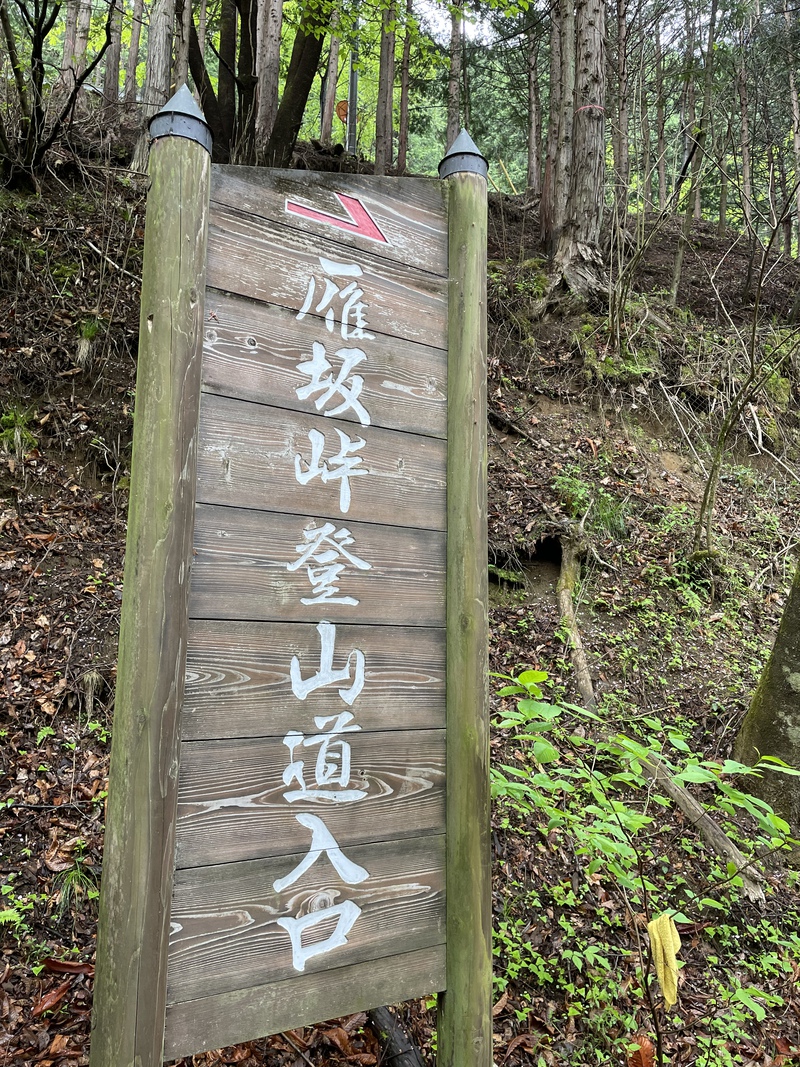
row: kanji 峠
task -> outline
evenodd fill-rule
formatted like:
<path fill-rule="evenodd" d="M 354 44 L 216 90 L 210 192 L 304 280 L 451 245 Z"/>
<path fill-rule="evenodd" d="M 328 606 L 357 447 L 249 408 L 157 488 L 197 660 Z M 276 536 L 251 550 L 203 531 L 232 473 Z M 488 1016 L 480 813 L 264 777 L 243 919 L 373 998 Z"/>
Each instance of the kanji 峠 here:
<path fill-rule="evenodd" d="M 352 441 L 348 435 L 337 429 L 340 445 L 338 453 L 321 462 L 325 443 L 325 436 L 320 431 L 311 429 L 308 433 L 311 450 L 311 458 L 303 471 L 303 461 L 299 455 L 295 455 L 295 471 L 296 479 L 301 485 L 305 485 L 314 478 L 319 477 L 325 483 L 340 480 L 340 494 L 339 506 L 342 513 L 348 513 L 351 500 L 350 478 L 368 474 L 369 470 L 360 468 L 362 457 L 352 454 L 364 446 L 365 442 L 361 437 Z"/>

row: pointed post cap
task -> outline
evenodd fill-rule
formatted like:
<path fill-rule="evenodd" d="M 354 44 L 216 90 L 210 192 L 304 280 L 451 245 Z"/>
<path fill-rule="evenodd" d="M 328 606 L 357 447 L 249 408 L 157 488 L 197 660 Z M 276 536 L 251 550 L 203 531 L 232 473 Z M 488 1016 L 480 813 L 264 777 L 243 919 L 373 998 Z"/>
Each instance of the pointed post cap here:
<path fill-rule="evenodd" d="M 164 136 L 184 137 L 200 144 L 211 154 L 212 138 L 210 129 L 201 111 L 186 84 L 183 84 L 158 113 L 149 122 L 149 131 L 152 142 Z"/>
<path fill-rule="evenodd" d="M 485 178 L 488 174 L 488 162 L 480 152 L 472 139 L 463 127 L 439 165 L 438 172 L 441 179 L 446 178 L 456 173 L 476 173 Z"/>

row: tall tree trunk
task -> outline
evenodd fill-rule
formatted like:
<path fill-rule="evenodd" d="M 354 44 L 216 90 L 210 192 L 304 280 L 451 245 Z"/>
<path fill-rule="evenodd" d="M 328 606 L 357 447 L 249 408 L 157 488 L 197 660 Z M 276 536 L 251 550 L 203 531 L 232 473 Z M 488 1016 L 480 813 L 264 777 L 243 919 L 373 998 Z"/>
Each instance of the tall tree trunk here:
<path fill-rule="evenodd" d="M 325 77 L 321 116 L 320 138 L 323 144 L 328 145 L 332 142 L 332 125 L 338 85 L 338 63 L 340 47 L 340 40 L 338 36 L 332 34 L 330 42 L 329 54 Z M 332 22 L 332 32 L 336 23 Z"/>
<path fill-rule="evenodd" d="M 559 117 L 562 93 L 561 78 L 561 53 L 562 43 L 561 24 L 555 9 L 551 14 L 550 25 L 549 105 L 546 147 L 539 215 L 541 240 L 549 247 L 555 227 L 555 171 L 558 146 Z"/>
<path fill-rule="evenodd" d="M 234 145 L 236 118 L 236 84 L 235 79 L 237 40 L 237 10 L 234 0 L 221 0 L 220 17 L 219 42 L 218 87 L 217 94 L 226 150 L 231 151 Z"/>
<path fill-rule="evenodd" d="M 79 0 L 75 42 L 74 69 L 77 77 L 81 75 L 86 67 L 89 38 L 91 25 L 92 7 L 92 0 Z"/>
<path fill-rule="evenodd" d="M 257 71 L 258 75 L 258 105 L 256 121 L 256 138 L 259 155 L 269 140 L 278 108 L 278 96 L 280 69 L 280 46 L 283 11 L 283 0 L 260 0 L 259 6 Z"/>
<path fill-rule="evenodd" d="M 603 102 L 605 98 L 604 0 L 576 0 L 576 68 L 575 116 L 571 174 L 566 216 L 555 253 L 555 270 L 569 290 L 589 300 L 606 301 L 607 285 L 600 246 L 600 237 L 604 203 L 605 117 Z"/>
<path fill-rule="evenodd" d="M 290 162 L 308 98 L 319 63 L 325 37 L 325 29 L 330 23 L 331 3 L 310 4 L 304 10 L 300 25 L 296 32 L 284 91 L 265 153 L 266 166 L 287 167 Z"/>
<path fill-rule="evenodd" d="M 451 11 L 450 61 L 449 70 L 447 102 L 447 126 L 446 137 L 448 150 L 460 132 L 461 126 L 461 71 L 463 48 L 463 21 L 462 16 L 463 0 L 457 0 Z"/>
<path fill-rule="evenodd" d="M 200 0 L 198 12 L 197 34 L 199 47 L 201 55 L 205 54 L 207 28 L 207 8 L 208 0 Z"/>
<path fill-rule="evenodd" d="M 142 116 L 145 123 L 164 105 L 169 97 L 174 16 L 174 0 L 155 0 L 151 12 L 148 37 L 146 75 L 143 93 Z M 146 172 L 150 144 L 145 132 L 140 138 L 135 150 L 131 166 L 134 170 Z"/>
<path fill-rule="evenodd" d="M 541 128 L 542 124 L 538 66 L 539 40 L 534 27 L 528 29 L 526 45 L 527 63 L 528 97 L 527 178 L 527 191 L 532 198 L 539 199 L 541 195 L 542 180 L 541 163 Z"/>
<path fill-rule="evenodd" d="M 173 84 L 176 90 L 188 81 L 189 66 L 188 61 L 190 28 L 192 19 L 192 9 L 191 0 L 176 0 L 176 30 L 177 28 L 173 80 Z"/>
<path fill-rule="evenodd" d="M 663 212 L 667 205 L 666 155 L 666 138 L 665 131 L 666 125 L 665 106 L 664 63 L 660 37 L 660 23 L 657 19 L 655 27 L 655 47 L 656 51 L 655 64 L 656 88 L 656 125 L 657 147 L 658 200 L 659 212 Z"/>
<path fill-rule="evenodd" d="M 134 0 L 132 17 L 130 42 L 126 67 L 124 98 L 126 104 L 132 104 L 136 102 L 138 89 L 137 82 L 137 70 L 139 62 L 140 40 L 144 6 L 144 0 Z"/>
<path fill-rule="evenodd" d="M 616 0 L 616 53 L 617 97 L 616 121 L 612 130 L 612 144 L 614 159 L 614 200 L 617 225 L 624 229 L 626 224 L 628 192 L 630 179 L 629 140 L 629 84 L 627 46 L 627 0 Z"/>
<path fill-rule="evenodd" d="M 798 728 L 798 709 L 800 705 L 800 566 L 795 574 L 772 651 L 736 740 L 734 748 L 734 758 L 750 765 L 755 764 L 761 756 L 776 757 L 800 770 L 800 732 Z M 747 778 L 747 789 L 769 803 L 790 823 L 794 837 L 800 836 L 800 791 L 795 778 L 766 770 L 761 778 Z"/>
<path fill-rule="evenodd" d="M 737 87 L 739 100 L 740 120 L 741 152 L 741 195 L 743 216 L 747 230 L 753 235 L 752 212 L 753 193 L 752 186 L 751 149 L 749 125 L 749 95 L 746 63 L 745 34 L 743 29 L 741 35 L 737 66 Z"/>
<path fill-rule="evenodd" d="M 685 250 L 689 243 L 693 218 L 697 217 L 699 209 L 700 178 L 707 134 L 711 119 L 715 39 L 717 8 L 717 0 L 711 0 L 708 28 L 707 46 L 704 59 L 704 86 L 701 117 L 695 131 L 694 122 L 689 129 L 688 150 L 694 149 L 694 155 L 692 159 L 692 176 L 681 233 L 677 245 L 673 268 L 670 303 L 675 305 L 681 278 Z M 694 103 L 692 94 L 690 115 L 694 114 Z M 687 52 L 692 45 L 690 36 L 687 46 Z M 690 75 L 689 80 L 690 87 L 693 80 Z M 689 51 L 689 61 L 693 62 Z"/>
<path fill-rule="evenodd" d="M 552 229 L 546 240 L 548 249 L 552 254 L 557 249 L 565 223 L 573 166 L 573 127 L 576 110 L 579 106 L 576 90 L 576 5 L 570 0 L 559 0 L 559 19 L 561 27 L 558 134 L 554 171 L 554 189 Z"/>
<path fill-rule="evenodd" d="M 120 87 L 120 65 L 122 38 L 123 0 L 116 0 L 111 16 L 110 27 L 111 39 L 104 58 L 103 88 L 104 106 L 107 112 L 111 108 L 110 115 L 114 112 L 119 101 Z"/>
<path fill-rule="evenodd" d="M 60 74 L 55 87 L 59 92 L 72 90 L 75 80 L 75 66 L 77 22 L 80 0 L 67 0 L 63 48 Z"/>
<path fill-rule="evenodd" d="M 795 181 L 797 188 L 795 192 L 795 213 L 798 235 L 798 258 L 800 258 L 800 184 L 797 184 L 800 180 L 800 100 L 794 68 L 794 64 L 791 60 L 788 64 L 788 71 L 792 116 L 792 132 Z M 783 12 L 788 32 L 792 27 L 791 17 L 785 2 Z M 788 55 L 792 55 L 791 49 L 787 49 Z"/>
<path fill-rule="evenodd" d="M 382 11 L 382 17 L 378 90 L 376 118 L 375 175 L 384 175 L 391 165 L 392 155 L 395 30 L 394 32 L 395 12 L 394 2 Z"/>
<path fill-rule="evenodd" d="M 398 147 L 396 169 L 398 175 L 405 175 L 407 167 L 406 163 L 408 147 L 409 125 L 409 97 L 411 44 L 413 31 L 413 0 L 406 0 L 406 27 L 404 37 L 401 65 L 399 118 L 398 133 Z"/>
<path fill-rule="evenodd" d="M 256 21 L 257 15 L 256 0 L 239 0 L 240 32 L 237 77 L 238 100 L 236 134 L 235 162 L 245 165 L 253 165 L 256 161 L 255 157 L 256 97 L 257 80 L 255 68 Z"/>

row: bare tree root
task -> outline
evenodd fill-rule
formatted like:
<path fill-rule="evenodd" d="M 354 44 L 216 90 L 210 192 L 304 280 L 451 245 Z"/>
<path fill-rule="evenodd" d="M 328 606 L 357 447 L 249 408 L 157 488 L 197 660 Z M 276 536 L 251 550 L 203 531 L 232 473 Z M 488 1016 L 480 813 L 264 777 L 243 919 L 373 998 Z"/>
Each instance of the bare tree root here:
<path fill-rule="evenodd" d="M 744 892 L 749 900 L 760 903 L 766 899 L 763 888 L 764 876 L 743 854 L 685 787 L 676 781 L 657 755 L 653 754 L 641 763 L 645 774 L 675 803 L 711 850 L 734 865 L 741 880 Z M 557 588 L 558 605 L 563 626 L 567 634 L 575 680 L 582 702 L 587 709 L 595 710 L 596 702 L 591 676 L 574 609 L 574 589 L 579 577 L 581 559 L 587 550 L 583 541 L 565 537 L 562 541 L 562 562 Z"/>

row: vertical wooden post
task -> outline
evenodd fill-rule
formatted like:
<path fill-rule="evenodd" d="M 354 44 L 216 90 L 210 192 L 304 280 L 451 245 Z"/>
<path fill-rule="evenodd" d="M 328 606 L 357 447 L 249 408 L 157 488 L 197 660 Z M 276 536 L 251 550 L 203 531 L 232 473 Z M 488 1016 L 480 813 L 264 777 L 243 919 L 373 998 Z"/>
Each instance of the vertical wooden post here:
<path fill-rule="evenodd" d="M 158 1067 L 163 1061 L 167 953 L 174 855 L 180 707 L 183 699 L 189 583 L 193 532 L 196 438 L 199 405 L 207 226 L 211 163 L 209 130 L 185 86 L 150 123 L 155 140 L 150 156 L 151 184 L 147 206 L 133 456 L 105 850 L 102 881 L 90 1067 Z"/>
<path fill-rule="evenodd" d="M 447 558 L 447 841 L 446 864 L 447 933 L 446 990 L 440 998 L 438 1026 L 438 1067 L 489 1067 L 492 1063 L 492 963 L 488 684 L 486 436 L 487 316 L 486 312 L 487 250 L 487 163 L 463 130 L 440 165 L 439 174 L 449 182 L 449 292 Z"/>

